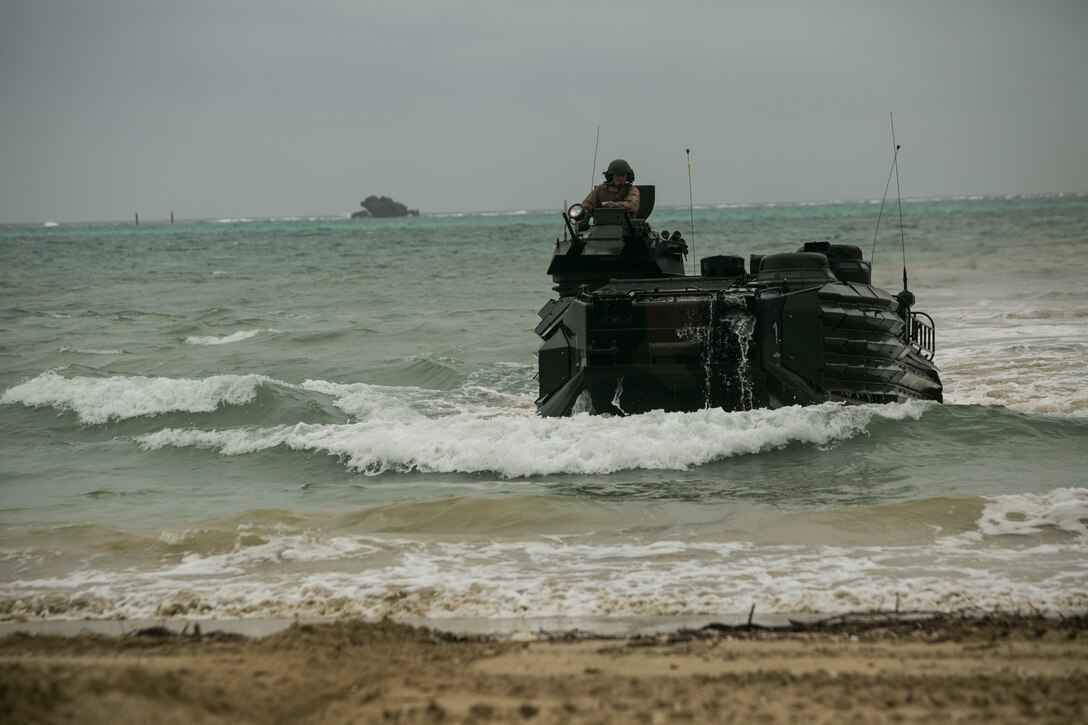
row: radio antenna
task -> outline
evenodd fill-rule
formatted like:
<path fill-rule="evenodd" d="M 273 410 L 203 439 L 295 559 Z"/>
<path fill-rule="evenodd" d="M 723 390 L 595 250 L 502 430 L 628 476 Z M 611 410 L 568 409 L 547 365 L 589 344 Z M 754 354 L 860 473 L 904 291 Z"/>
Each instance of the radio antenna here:
<path fill-rule="evenodd" d="M 892 176 L 896 169 L 897 154 L 900 147 L 895 146 L 893 150 L 893 162 L 889 169 L 889 173 L 884 194 L 882 198 L 877 221 L 872 252 L 870 258 L 870 265 L 875 264 L 875 252 L 882 214 L 890 184 Z"/>
<path fill-rule="evenodd" d="M 692 263 L 694 272 L 695 256 L 695 243 L 692 192 L 692 180 L 690 156 L 690 149 L 686 149 L 687 164 L 689 185 L 689 205 L 690 227 L 691 247 Z"/>
<path fill-rule="evenodd" d="M 599 138 L 600 124 L 597 125 L 596 139 L 593 160 L 593 167 L 591 170 L 591 179 L 590 190 L 597 184 L 594 183 L 596 178 L 596 166 L 599 143 Z"/>
<path fill-rule="evenodd" d="M 905 293 L 909 288 L 907 278 L 907 269 L 905 247 L 905 236 L 902 213 L 901 193 L 900 188 L 897 161 L 897 154 L 899 147 L 895 142 L 894 123 L 892 112 L 889 112 L 893 145 L 896 150 L 895 156 L 896 160 L 893 164 L 895 171 L 897 186 L 897 196 L 899 215 L 899 219 L 903 265 L 903 288 Z"/>

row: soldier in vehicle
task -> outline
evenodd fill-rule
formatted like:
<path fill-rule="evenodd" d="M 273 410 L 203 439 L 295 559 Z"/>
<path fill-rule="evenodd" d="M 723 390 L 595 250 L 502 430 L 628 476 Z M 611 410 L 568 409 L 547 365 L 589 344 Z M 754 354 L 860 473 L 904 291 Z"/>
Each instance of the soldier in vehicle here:
<path fill-rule="evenodd" d="M 625 209 L 633 216 L 638 212 L 640 204 L 640 191 L 633 183 L 635 176 L 631 166 L 624 159 L 614 159 L 603 173 L 605 181 L 594 188 L 580 204 L 588 213 L 595 208 Z"/>

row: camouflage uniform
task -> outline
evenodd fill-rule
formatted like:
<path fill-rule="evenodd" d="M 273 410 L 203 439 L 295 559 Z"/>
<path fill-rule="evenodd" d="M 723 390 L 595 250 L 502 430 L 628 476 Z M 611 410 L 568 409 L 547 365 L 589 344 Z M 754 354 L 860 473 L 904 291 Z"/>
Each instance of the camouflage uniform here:
<path fill-rule="evenodd" d="M 638 211 L 640 203 L 640 194 L 638 189 L 635 185 L 628 183 L 616 185 L 605 181 L 594 188 L 580 205 L 588 211 L 597 207 L 616 208 L 624 208 L 634 216 Z"/>

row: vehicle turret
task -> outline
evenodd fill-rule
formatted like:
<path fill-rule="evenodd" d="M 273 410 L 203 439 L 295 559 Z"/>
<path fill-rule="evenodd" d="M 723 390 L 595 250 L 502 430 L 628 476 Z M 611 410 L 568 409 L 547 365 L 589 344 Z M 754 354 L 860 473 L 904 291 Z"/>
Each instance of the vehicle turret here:
<path fill-rule="evenodd" d="M 678 233 L 666 237 L 653 231 L 646 220 L 654 207 L 654 186 L 640 185 L 640 208 L 634 216 L 624 209 L 598 208 L 587 212 L 579 205 L 572 206 L 564 215 L 569 234 L 567 239 L 557 241 L 548 271 L 560 296 L 569 296 L 584 288 L 591 291 L 612 280 L 676 277 L 685 275 L 683 257 L 687 252 L 687 244 Z"/>

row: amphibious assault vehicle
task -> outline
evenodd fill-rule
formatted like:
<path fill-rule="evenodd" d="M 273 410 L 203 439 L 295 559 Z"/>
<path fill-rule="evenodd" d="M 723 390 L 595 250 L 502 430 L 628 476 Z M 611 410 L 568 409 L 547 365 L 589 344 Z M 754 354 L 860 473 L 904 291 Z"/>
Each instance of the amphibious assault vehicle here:
<path fill-rule="evenodd" d="M 686 242 L 679 233 L 657 234 L 646 221 L 654 206 L 654 186 L 640 185 L 641 207 L 635 215 L 619 209 L 595 209 L 587 217 L 577 205 L 563 214 L 568 234 L 556 243 L 549 270 L 557 296 L 542 307 L 536 333 L 540 336 L 537 410 L 543 416 L 566 416 L 578 413 L 628 415 L 657 410 L 686 412 L 715 407 L 733 411 L 827 402 L 882 403 L 917 399 L 942 401 L 942 386 L 935 363 L 935 329 L 931 317 L 913 309 L 914 297 L 907 289 L 894 295 L 871 284 L 871 266 L 856 246 L 818 242 L 805 243 L 798 251 L 749 257 L 721 255 L 702 258 L 699 275 L 685 275 Z"/>

